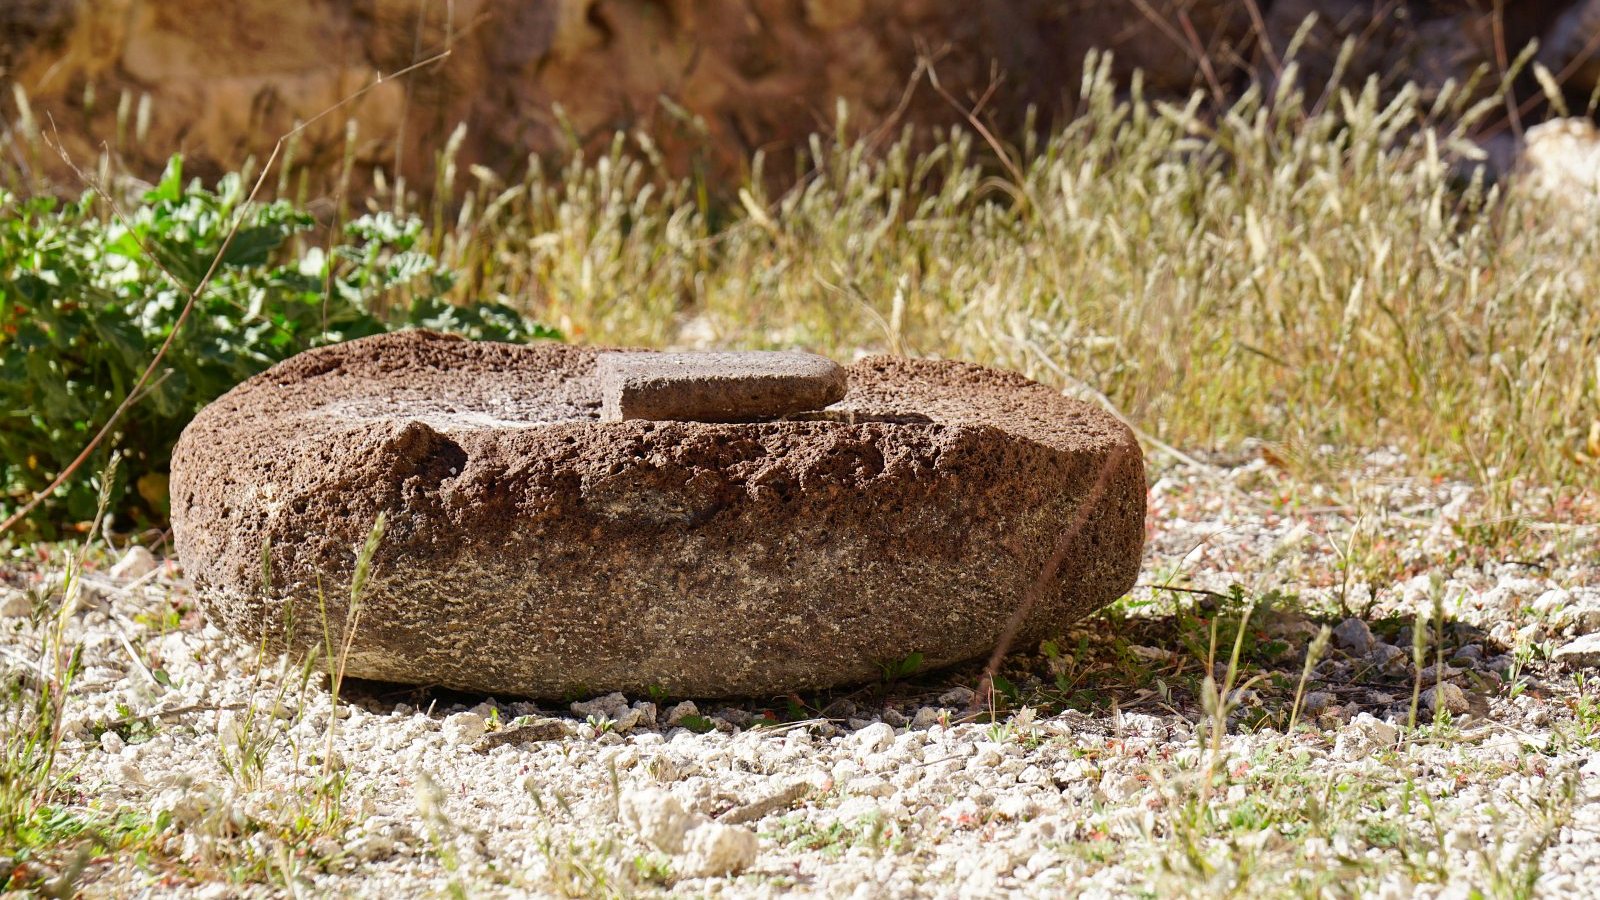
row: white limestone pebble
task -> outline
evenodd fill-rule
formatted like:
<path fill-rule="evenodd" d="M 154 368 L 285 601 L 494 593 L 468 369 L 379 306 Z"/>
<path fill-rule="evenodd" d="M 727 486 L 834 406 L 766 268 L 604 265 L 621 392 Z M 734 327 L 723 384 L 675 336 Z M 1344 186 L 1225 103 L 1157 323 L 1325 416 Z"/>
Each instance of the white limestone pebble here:
<path fill-rule="evenodd" d="M 475 743 L 485 734 L 486 722 L 482 716 L 472 712 L 461 712 L 447 716 L 441 726 L 441 730 L 448 742 L 455 745 L 470 745 Z"/>

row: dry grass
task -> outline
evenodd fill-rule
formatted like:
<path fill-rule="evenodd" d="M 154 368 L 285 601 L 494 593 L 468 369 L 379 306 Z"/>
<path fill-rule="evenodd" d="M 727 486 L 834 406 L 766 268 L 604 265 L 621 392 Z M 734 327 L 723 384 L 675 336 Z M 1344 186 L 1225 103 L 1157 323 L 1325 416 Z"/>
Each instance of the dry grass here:
<path fill-rule="evenodd" d="M 436 219 L 435 246 L 464 273 L 462 296 L 503 297 L 586 342 L 811 347 L 846 358 L 863 347 L 962 358 L 1018 369 L 1053 384 L 1100 392 L 1145 432 L 1173 446 L 1209 447 L 1256 437 L 1302 467 L 1344 449 L 1396 445 L 1429 471 L 1470 476 L 1499 496 L 1526 482 L 1567 486 L 1593 484 L 1599 463 L 1591 434 L 1600 424 L 1600 307 L 1591 300 L 1600 218 L 1572 214 L 1475 177 L 1467 135 L 1495 101 L 1465 109 L 1466 87 L 1425 106 L 1412 88 L 1383 103 L 1375 89 L 1336 89 L 1316 113 L 1298 88 L 1250 93 L 1219 115 L 1118 94 L 1101 59 L 1084 83 L 1085 113 L 1053 136 L 1016 147 L 983 146 L 968 132 L 954 132 L 927 153 L 913 153 L 910 135 L 875 155 L 864 138 L 813 139 L 810 171 L 782 197 L 763 194 L 760 158 L 733 205 L 707 205 L 705 185 L 664 176 L 645 137 L 619 138 L 606 157 L 575 156 L 558 170 L 535 163 L 516 185 L 475 170 L 456 220 Z M 456 188 L 446 155 L 441 188 Z M 853 132 L 842 109 L 836 133 Z"/>
<path fill-rule="evenodd" d="M 885 148 L 853 127 L 841 106 L 832 137 L 813 137 L 806 170 L 782 196 L 768 196 L 763 160 L 757 155 L 742 186 L 669 175 L 646 134 L 622 135 L 598 158 L 575 147 L 563 162 L 531 160 L 521 178 L 455 163 L 461 132 L 444 142 L 427 202 L 378 174 L 366 203 L 425 219 L 431 247 L 462 274 L 457 297 L 506 300 L 561 328 L 576 342 L 807 347 L 845 358 L 863 349 L 956 357 L 1018 369 L 1050 383 L 1104 397 L 1149 436 L 1169 445 L 1206 448 L 1257 438 L 1303 473 L 1324 477 L 1343 451 L 1389 445 L 1410 453 L 1423 472 L 1469 476 L 1504 501 L 1528 483 L 1575 488 L 1595 482 L 1600 453 L 1600 307 L 1591 301 L 1600 221 L 1478 177 L 1469 136 L 1504 105 L 1514 67 L 1496 92 L 1478 83 L 1448 86 L 1429 101 L 1413 86 L 1385 99 L 1375 85 L 1298 87 L 1291 62 L 1272 95 L 1257 87 L 1222 108 L 1200 96 L 1182 107 L 1144 97 L 1138 84 L 1113 84 L 1108 59 L 1090 57 L 1076 117 L 1052 134 L 1004 146 L 959 129 L 931 142 L 908 131 Z M 13 156 L 39 158 L 38 129 L 14 132 L 35 144 Z M 313 204 L 340 218 L 350 212 L 344 202 Z M 296 184 L 291 165 L 277 181 L 284 192 Z"/>

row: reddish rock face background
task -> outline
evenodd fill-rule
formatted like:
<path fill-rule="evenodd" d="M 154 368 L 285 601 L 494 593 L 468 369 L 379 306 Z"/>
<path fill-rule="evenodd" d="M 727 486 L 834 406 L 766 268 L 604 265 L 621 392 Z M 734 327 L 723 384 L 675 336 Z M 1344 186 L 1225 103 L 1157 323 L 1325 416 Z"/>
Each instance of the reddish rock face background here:
<path fill-rule="evenodd" d="M 950 97 L 1012 130 L 1034 104 L 1045 119 L 1071 107 L 1084 54 L 1094 46 L 1113 50 L 1120 75 L 1144 68 L 1149 91 L 1179 94 L 1260 70 L 1268 62 L 1259 33 L 1279 52 L 1308 12 L 1323 17 L 1305 57 L 1314 79 L 1347 35 L 1361 39 L 1353 74 L 1413 75 L 1436 83 L 1492 59 L 1497 38 L 1516 46 L 1543 36 L 1557 71 L 1581 53 L 1600 20 L 1600 3 L 1543 0 L 1514 4 L 1496 26 L 1490 2 L 1374 3 L 1367 0 L 1131 0 L 1122 3 L 1069 0 L 232 0 L 6 0 L 0 7 L 0 77 L 24 91 L 38 122 L 52 121 L 73 155 L 90 160 L 102 141 L 112 143 L 135 172 L 154 171 L 171 152 L 182 150 L 200 174 L 239 167 L 248 156 L 264 157 L 282 133 L 371 84 L 376 86 L 308 129 L 295 152 L 298 163 L 330 173 L 343 162 L 347 122 L 355 131 L 356 164 L 405 173 L 413 184 L 431 182 L 433 155 L 458 123 L 466 125 L 460 161 L 503 167 L 578 139 L 602 145 L 617 129 L 643 127 L 657 136 L 674 170 L 702 162 L 723 173 L 735 173 L 758 147 L 782 154 L 812 132 L 832 130 L 837 98 L 845 99 L 862 129 L 890 120 L 946 125 L 962 116 L 924 77 L 908 92 L 920 59 L 929 59 Z M 449 55 L 400 80 L 378 79 L 447 50 Z M 0 94 L 8 123 L 20 118 L 10 90 Z"/>
<path fill-rule="evenodd" d="M 900 107 L 921 53 L 933 58 L 941 84 L 962 102 L 975 103 L 996 74 L 1005 73 L 985 110 L 1010 125 L 1034 102 L 1048 113 L 1060 104 L 1063 88 L 1076 83 L 1083 54 L 1098 44 L 1116 49 L 1122 69 L 1143 66 L 1162 89 L 1187 89 L 1193 66 L 1130 5 L 1022 0 L 976 4 L 963 0 L 544 0 L 237 0 L 28 0 L 0 16 L 12 78 L 86 151 L 96 137 L 114 135 L 120 93 L 152 97 L 145 139 L 120 148 L 131 161 L 153 165 L 180 148 L 200 164 L 230 167 L 269 150 L 277 136 L 379 78 L 448 49 L 449 56 L 403 79 L 381 84 L 307 131 L 298 159 L 335 165 L 343 154 L 347 119 L 359 130 L 359 160 L 423 178 L 445 134 L 466 122 L 464 161 L 495 165 L 560 148 L 568 134 L 604 142 L 618 129 L 644 127 L 660 138 L 675 169 L 684 169 L 692 152 L 710 146 L 719 166 L 746 160 L 755 148 L 785 148 L 833 125 L 836 98 L 844 98 L 864 126 L 880 122 Z M 956 122 L 956 108 L 925 83 L 906 100 L 907 121 Z M 1244 33 L 1249 21 L 1239 13 L 1197 12 L 1196 21 L 1208 39 L 1226 43 Z M 84 110 L 84 89 L 96 85 L 94 108 Z"/>

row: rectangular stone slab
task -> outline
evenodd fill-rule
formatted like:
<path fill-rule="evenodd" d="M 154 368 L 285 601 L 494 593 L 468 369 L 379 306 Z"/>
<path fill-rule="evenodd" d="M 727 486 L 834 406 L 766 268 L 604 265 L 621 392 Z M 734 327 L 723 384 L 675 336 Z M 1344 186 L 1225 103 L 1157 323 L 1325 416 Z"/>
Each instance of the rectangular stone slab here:
<path fill-rule="evenodd" d="M 603 418 L 610 421 L 637 419 L 661 421 L 736 422 L 774 418 L 823 408 L 844 398 L 847 387 L 846 370 L 825 357 L 801 351 L 744 351 L 740 352 L 642 353 L 602 353 L 596 365 L 601 385 Z"/>

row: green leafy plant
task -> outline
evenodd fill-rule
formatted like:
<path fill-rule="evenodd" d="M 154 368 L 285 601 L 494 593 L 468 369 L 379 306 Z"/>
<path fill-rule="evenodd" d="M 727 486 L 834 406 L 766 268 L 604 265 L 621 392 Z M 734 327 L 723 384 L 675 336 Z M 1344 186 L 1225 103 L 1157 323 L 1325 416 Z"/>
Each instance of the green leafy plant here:
<path fill-rule="evenodd" d="M 134 522 L 160 522 L 166 514 L 166 475 L 170 449 L 193 413 L 240 381 L 301 350 L 405 327 L 434 328 L 483 339 L 520 341 L 560 336 L 500 304 L 454 305 L 445 299 L 455 278 L 419 246 L 421 223 L 387 213 L 364 216 L 329 234 L 326 247 L 305 246 L 316 220 L 288 202 L 249 204 L 244 178 L 227 174 L 212 188 L 183 179 L 182 158 L 174 158 L 158 184 L 119 210 L 100 192 L 72 202 L 0 192 L 0 430 L 0 515 L 9 515 L 51 484 L 124 402 L 198 290 L 194 307 L 161 363 L 100 452 L 123 447 L 125 478 L 113 490 L 112 509 Z M 93 517 L 97 495 L 90 465 L 61 485 L 28 519 L 33 531 L 47 536 Z"/>
<path fill-rule="evenodd" d="M 924 654 L 920 652 L 914 651 L 899 659 L 879 664 L 883 683 L 891 683 L 903 680 L 916 674 L 922 670 L 925 661 Z"/>
<path fill-rule="evenodd" d="M 710 718 L 700 715 L 685 715 L 680 720 L 680 724 L 692 732 L 702 734 L 715 730 L 715 724 Z"/>

